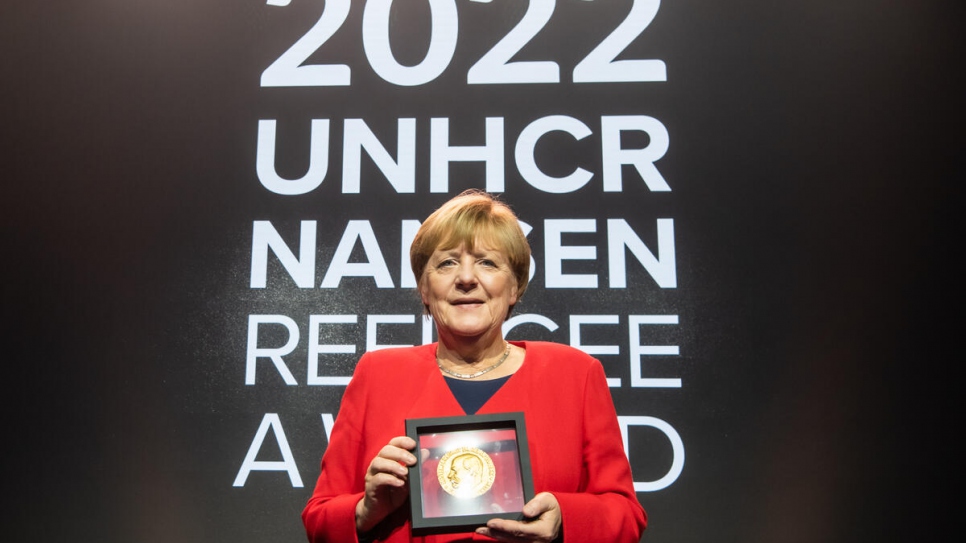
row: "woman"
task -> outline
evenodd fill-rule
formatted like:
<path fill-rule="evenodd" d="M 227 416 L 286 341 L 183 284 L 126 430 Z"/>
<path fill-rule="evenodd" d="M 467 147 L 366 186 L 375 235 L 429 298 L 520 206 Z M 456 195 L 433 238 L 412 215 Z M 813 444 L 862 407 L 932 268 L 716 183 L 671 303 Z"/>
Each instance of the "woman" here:
<path fill-rule="evenodd" d="M 362 357 L 345 392 L 315 490 L 302 515 L 310 542 L 346 542 L 359 540 L 444 542 L 497 539 L 501 541 L 638 542 L 647 517 L 636 499 L 613 405 L 600 362 L 570 347 L 542 342 L 506 342 L 501 327 L 529 284 L 530 248 L 512 210 L 483 192 L 468 191 L 444 204 L 425 221 L 411 246 L 410 259 L 424 308 L 435 321 L 439 341 L 434 344 L 369 352 Z M 405 434 L 405 419 L 524 411 L 536 496 L 522 508 L 526 521 L 493 519 L 474 533 L 412 537 L 409 525 L 407 466 L 416 465 L 415 442 Z"/>

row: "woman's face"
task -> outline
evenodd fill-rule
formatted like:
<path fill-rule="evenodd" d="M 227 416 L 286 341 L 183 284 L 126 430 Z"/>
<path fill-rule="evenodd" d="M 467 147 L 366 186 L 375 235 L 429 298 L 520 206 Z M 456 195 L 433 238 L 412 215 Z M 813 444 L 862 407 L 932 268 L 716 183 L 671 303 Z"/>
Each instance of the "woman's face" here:
<path fill-rule="evenodd" d="M 419 289 L 423 302 L 429 309 L 441 334 L 450 334 L 462 337 L 474 337 L 498 334 L 511 306 L 517 302 L 517 284 L 507 259 L 501 252 L 482 242 L 477 242 L 473 251 L 468 251 L 464 245 L 446 250 L 436 250 L 430 258 L 419 282 Z"/>

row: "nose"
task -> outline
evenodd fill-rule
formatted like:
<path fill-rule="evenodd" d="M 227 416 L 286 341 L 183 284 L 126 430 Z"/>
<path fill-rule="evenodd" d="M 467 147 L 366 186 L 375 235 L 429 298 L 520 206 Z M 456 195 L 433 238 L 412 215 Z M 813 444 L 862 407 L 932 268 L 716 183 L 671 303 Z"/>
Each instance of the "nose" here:
<path fill-rule="evenodd" d="M 469 291 L 475 288 L 477 284 L 477 280 L 475 270 L 472 262 L 464 261 L 460 262 L 456 281 L 456 287 L 463 292 Z"/>

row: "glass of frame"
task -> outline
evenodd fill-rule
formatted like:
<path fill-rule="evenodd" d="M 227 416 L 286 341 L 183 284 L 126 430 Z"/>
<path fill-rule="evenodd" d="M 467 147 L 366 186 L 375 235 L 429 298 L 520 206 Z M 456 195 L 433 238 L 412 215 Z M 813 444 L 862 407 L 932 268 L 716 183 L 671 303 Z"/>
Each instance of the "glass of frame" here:
<path fill-rule="evenodd" d="M 484 525 L 490 518 L 523 519 L 522 508 L 534 496 L 529 453 L 523 413 L 510 413 L 406 420 L 406 434 L 417 442 L 417 464 L 409 469 L 410 498 L 413 534 L 418 536 L 431 534 L 467 532 Z"/>

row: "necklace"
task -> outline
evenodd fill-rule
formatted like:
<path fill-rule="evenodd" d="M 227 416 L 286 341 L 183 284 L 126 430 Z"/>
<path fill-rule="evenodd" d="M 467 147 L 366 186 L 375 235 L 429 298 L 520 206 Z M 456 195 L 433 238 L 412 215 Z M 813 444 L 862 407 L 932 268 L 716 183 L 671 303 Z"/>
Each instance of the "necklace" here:
<path fill-rule="evenodd" d="M 437 364 L 441 371 L 452 376 L 462 379 L 473 379 L 489 372 L 500 366 L 508 357 L 510 350 L 510 344 L 506 342 L 506 346 L 505 350 L 501 358 L 494 364 L 477 372 L 470 374 L 462 374 L 448 369 L 443 366 L 437 355 Z"/>

